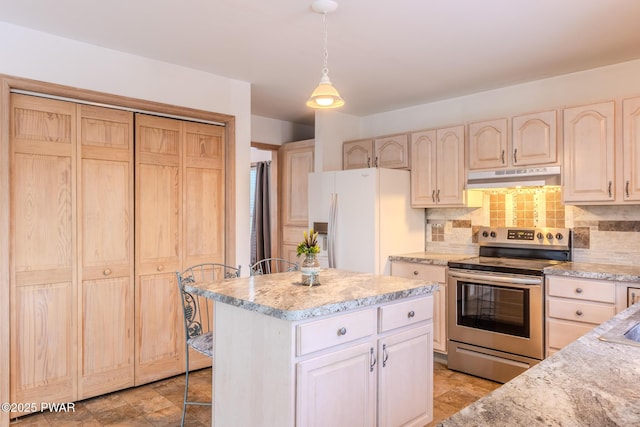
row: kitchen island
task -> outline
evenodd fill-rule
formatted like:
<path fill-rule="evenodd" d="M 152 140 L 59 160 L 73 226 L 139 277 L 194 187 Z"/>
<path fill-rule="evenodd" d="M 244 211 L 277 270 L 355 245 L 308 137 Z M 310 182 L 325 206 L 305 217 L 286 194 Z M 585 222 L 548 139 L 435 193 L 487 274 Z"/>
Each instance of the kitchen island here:
<path fill-rule="evenodd" d="M 618 329 L 625 330 L 640 319 L 640 304 L 636 304 L 607 321 L 556 353 L 438 425 L 444 427 L 492 426 L 529 426 L 640 426 L 640 346 L 601 341 L 600 337 L 609 331 Z"/>
<path fill-rule="evenodd" d="M 433 293 L 439 285 L 420 280 L 375 275 L 332 269 L 321 269 L 321 286 L 301 286 L 301 272 L 293 272 L 189 284 L 186 290 L 214 300 L 213 425 L 222 426 L 373 426 L 410 425 L 423 426 L 432 419 L 433 379 L 432 338 Z"/>

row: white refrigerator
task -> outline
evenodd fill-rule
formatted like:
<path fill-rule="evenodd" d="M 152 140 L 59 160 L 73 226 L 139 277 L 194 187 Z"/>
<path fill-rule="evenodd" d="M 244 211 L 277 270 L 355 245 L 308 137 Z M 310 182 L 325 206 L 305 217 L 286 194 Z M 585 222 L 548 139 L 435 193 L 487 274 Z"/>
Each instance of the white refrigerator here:
<path fill-rule="evenodd" d="M 319 256 L 321 267 L 330 267 L 362 272 L 386 275 L 390 274 L 389 255 L 423 251 L 425 246 L 425 209 L 415 209 L 410 207 L 410 171 L 401 170 L 374 168 L 338 171 L 310 173 L 308 198 L 309 202 L 309 228 L 313 227 L 315 222 L 328 223 L 328 233 L 320 237 L 321 252 Z"/>

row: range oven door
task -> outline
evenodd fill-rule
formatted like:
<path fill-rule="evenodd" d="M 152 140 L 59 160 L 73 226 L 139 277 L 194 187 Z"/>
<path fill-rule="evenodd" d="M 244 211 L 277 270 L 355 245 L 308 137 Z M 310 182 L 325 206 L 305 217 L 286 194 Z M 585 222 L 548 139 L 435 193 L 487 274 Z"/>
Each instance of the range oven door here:
<path fill-rule="evenodd" d="M 540 360 L 544 359 L 543 330 L 543 276 L 506 275 L 497 273 L 450 269 L 448 279 L 449 293 L 448 310 L 449 340 Z"/>

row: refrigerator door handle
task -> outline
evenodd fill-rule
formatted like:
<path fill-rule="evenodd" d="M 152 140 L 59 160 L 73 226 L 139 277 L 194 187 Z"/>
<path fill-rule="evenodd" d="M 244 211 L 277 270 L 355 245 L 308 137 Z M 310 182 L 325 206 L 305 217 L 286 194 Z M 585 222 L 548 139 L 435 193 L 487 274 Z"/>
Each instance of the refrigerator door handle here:
<path fill-rule="evenodd" d="M 330 268 L 335 268 L 335 234 L 337 202 L 337 194 L 332 192 L 330 200 L 329 218 L 328 231 L 328 262 Z"/>

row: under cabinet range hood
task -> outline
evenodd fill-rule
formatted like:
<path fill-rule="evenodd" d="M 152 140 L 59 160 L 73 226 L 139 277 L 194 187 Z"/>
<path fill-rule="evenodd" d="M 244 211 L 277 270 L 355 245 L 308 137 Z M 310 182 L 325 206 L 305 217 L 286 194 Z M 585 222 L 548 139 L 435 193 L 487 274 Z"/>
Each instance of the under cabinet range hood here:
<path fill-rule="evenodd" d="M 467 175 L 467 180 L 466 189 L 506 188 L 513 187 L 526 187 L 552 185 L 561 185 L 560 166 L 549 166 L 547 167 L 516 168 L 486 171 L 470 171 Z"/>

